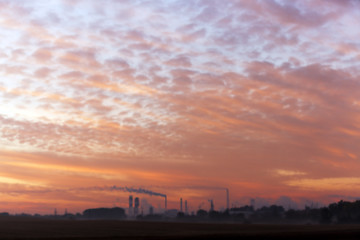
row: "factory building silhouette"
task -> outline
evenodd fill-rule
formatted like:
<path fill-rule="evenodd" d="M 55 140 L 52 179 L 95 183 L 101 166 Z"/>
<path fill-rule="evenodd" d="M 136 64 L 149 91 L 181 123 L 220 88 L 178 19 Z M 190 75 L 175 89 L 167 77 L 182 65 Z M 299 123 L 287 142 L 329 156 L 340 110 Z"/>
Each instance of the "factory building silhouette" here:
<path fill-rule="evenodd" d="M 162 215 L 166 217 L 176 217 L 178 214 L 186 216 L 194 216 L 196 211 L 193 206 L 191 212 L 189 210 L 189 204 L 187 200 L 180 197 L 179 202 L 179 208 L 172 209 L 168 209 L 167 194 L 156 192 L 142 188 L 124 187 L 114 185 L 112 186 L 96 187 L 98 186 L 83 188 L 75 188 L 70 190 L 83 191 L 120 191 L 132 193 L 128 197 L 128 208 L 122 208 L 118 207 L 110 208 L 102 208 L 86 209 L 82 215 L 78 213 L 78 217 L 81 216 L 85 218 L 115 218 L 121 219 L 125 217 L 132 219 L 134 219 L 140 216 L 149 215 Z M 140 197 L 135 195 L 140 195 L 142 194 L 156 197 L 160 197 L 164 199 L 164 209 L 159 204 L 159 208 L 154 208 L 151 204 L 147 204 L 146 198 L 144 197 L 145 205 L 140 206 L 141 204 Z M 226 208 L 221 211 L 229 210 L 229 192 L 228 188 L 199 186 L 191 186 L 183 188 L 196 189 L 203 189 L 226 190 Z M 212 199 L 208 199 L 210 204 L 207 210 L 211 212 L 215 211 L 214 203 Z M 72 214 L 68 214 L 66 209 L 64 215 L 58 215 L 57 211 L 55 208 L 53 217 L 72 216 Z M 200 205 L 198 210 L 203 210 Z"/>

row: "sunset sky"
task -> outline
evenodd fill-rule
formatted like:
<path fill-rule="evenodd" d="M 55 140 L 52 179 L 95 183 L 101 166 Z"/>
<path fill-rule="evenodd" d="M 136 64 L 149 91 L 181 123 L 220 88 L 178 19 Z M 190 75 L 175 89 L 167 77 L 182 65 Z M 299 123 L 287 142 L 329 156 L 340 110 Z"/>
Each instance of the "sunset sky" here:
<path fill-rule="evenodd" d="M 328 203 L 342 199 L 353 200 L 360 196 L 360 1 L 342 0 L 305 0 L 291 1 L 269 0 L 258 1 L 252 0 L 82 0 L 0 0 L 0 212 L 52 213 L 56 207 L 60 213 L 65 207 L 70 212 L 80 212 L 89 207 L 127 207 L 129 192 L 100 190 L 109 186 L 143 188 L 168 195 L 168 208 L 179 208 L 179 197 L 188 200 L 190 209 L 209 208 L 208 199 L 214 199 L 216 209 L 224 208 L 226 204 L 224 187 L 230 189 L 230 205 L 248 204 L 250 198 L 255 198 L 258 205 L 272 203 L 303 206 L 312 202 Z M 133 193 L 155 207 L 163 207 L 163 198 Z"/>

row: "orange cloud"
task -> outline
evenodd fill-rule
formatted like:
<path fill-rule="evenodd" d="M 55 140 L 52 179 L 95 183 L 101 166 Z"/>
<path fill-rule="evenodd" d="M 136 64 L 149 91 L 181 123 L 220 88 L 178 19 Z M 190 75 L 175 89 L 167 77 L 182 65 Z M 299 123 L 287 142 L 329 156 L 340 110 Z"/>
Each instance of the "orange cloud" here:
<path fill-rule="evenodd" d="M 360 190 L 359 178 L 355 177 L 341 177 L 337 178 L 333 178 L 311 179 L 300 179 L 287 181 L 284 183 L 291 187 L 296 187 L 302 189 L 313 191 L 332 192 L 356 191 Z"/>

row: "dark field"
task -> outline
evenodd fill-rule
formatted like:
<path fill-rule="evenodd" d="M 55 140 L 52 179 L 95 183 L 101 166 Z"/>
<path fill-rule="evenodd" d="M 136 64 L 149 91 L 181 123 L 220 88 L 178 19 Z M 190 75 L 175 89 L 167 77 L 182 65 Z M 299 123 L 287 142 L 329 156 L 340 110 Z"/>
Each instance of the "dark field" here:
<path fill-rule="evenodd" d="M 360 239 L 360 225 L 271 225 L 249 224 L 224 224 L 202 223 L 151 222 L 123 221 L 91 220 L 57 220 L 35 219 L 10 217 L 10 218 L 0 218 L 0 239 L 106 239 L 174 239 L 288 239 L 292 240 L 301 239 Z"/>

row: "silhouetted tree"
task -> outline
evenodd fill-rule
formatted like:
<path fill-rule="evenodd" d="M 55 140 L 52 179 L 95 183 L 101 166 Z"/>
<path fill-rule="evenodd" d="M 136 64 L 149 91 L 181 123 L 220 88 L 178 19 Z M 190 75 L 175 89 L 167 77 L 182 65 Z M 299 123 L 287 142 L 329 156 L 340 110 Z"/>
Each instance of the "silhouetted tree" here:
<path fill-rule="evenodd" d="M 282 206 L 272 205 L 269 207 L 265 207 L 265 206 L 260 209 L 256 211 L 256 218 L 260 220 L 267 220 L 265 221 L 277 220 L 281 219 L 283 216 L 285 211 L 283 207 Z"/>
<path fill-rule="evenodd" d="M 83 217 L 88 218 L 95 218 L 114 219 L 121 219 L 126 217 L 125 210 L 121 208 L 97 208 L 95 209 L 88 209 L 83 212 Z"/>
<path fill-rule="evenodd" d="M 329 210 L 331 213 L 333 217 L 333 219 L 339 223 L 359 223 L 360 221 L 360 201 L 358 200 L 354 202 L 349 202 L 341 200 L 337 203 L 333 203 L 328 206 Z"/>
<path fill-rule="evenodd" d="M 329 223 L 331 222 L 332 214 L 329 209 L 330 208 L 324 207 L 320 209 L 321 217 L 320 222 L 323 223 Z"/>
<path fill-rule="evenodd" d="M 221 214 L 217 211 L 209 211 L 209 217 L 212 219 L 217 220 L 215 219 L 220 220 L 221 218 Z"/>
<path fill-rule="evenodd" d="M 245 205 L 245 206 L 234 208 L 229 209 L 232 211 L 241 211 L 254 212 L 254 210 L 253 206 L 251 206 Z"/>
<path fill-rule="evenodd" d="M 299 218 L 300 214 L 298 211 L 297 211 L 293 209 L 289 209 L 285 214 L 286 218 L 292 220 L 296 220 L 294 219 L 298 220 L 300 217 Z"/>
<path fill-rule="evenodd" d="M 206 217 L 208 214 L 206 210 L 200 209 L 198 210 L 196 215 L 199 217 Z"/>

